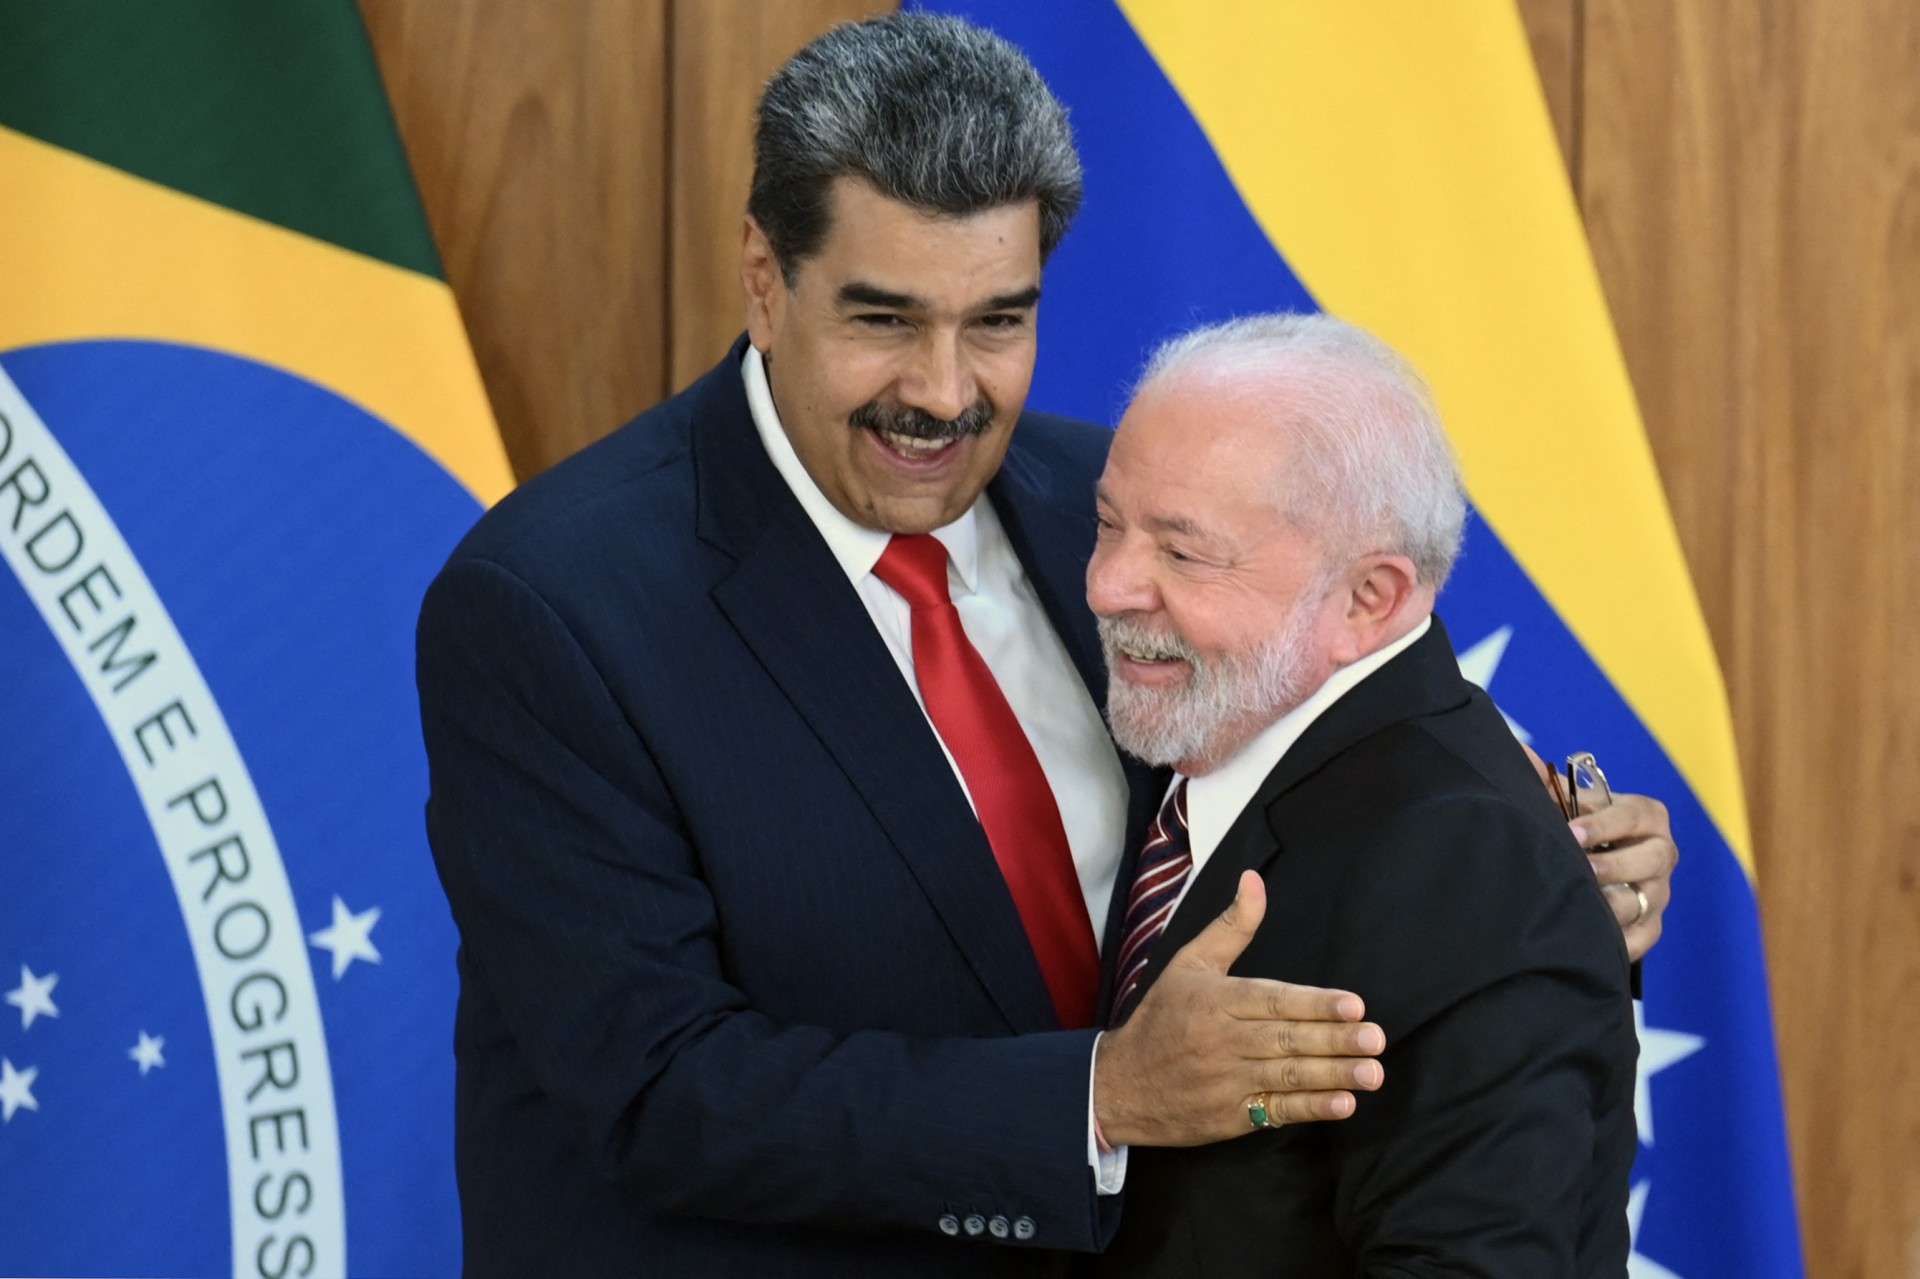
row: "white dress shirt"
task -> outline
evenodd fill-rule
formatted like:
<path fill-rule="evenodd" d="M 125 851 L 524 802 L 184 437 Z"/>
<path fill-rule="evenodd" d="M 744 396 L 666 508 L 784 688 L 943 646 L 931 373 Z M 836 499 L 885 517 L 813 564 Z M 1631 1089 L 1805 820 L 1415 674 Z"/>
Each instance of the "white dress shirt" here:
<path fill-rule="evenodd" d="M 1045 612 L 987 497 L 983 494 L 960 518 L 932 533 L 949 551 L 949 592 L 967 636 L 992 673 L 1031 744 L 1059 807 L 1096 946 L 1100 945 L 1124 844 L 1128 798 L 1126 778 L 1099 711 Z M 913 670 L 910 604 L 872 572 L 892 535 L 856 524 L 830 502 L 801 463 L 778 417 L 761 354 L 750 345 L 741 365 L 751 415 L 766 452 L 853 584 L 915 699 L 926 709 Z M 1093 1131 L 1090 1063 L 1088 1148 L 1101 1193 L 1117 1193 L 1124 1176 L 1125 1158 L 1099 1153 Z M 947 759 L 964 793 L 966 782 L 948 750 Z"/>

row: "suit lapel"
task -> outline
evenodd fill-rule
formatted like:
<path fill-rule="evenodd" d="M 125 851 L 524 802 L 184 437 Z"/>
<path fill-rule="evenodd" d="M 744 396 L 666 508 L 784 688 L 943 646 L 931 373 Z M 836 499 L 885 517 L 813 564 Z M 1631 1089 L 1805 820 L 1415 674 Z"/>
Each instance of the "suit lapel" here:
<path fill-rule="evenodd" d="M 740 344 L 706 382 L 693 433 L 699 536 L 737 561 L 712 591 L 715 601 L 845 774 L 937 910 L 954 941 L 1016 1032 L 1059 1027 L 1042 976 L 993 853 L 931 730 L 853 586 L 765 453 L 754 430 L 738 371 Z"/>
<path fill-rule="evenodd" d="M 1048 466 L 1021 447 L 1018 428 L 1001 470 L 988 487 L 988 495 L 1011 544 L 1052 623 L 1096 705 L 1104 710 L 1105 690 L 1104 668 L 1092 615 L 1085 604 L 1085 579 L 1096 531 L 1092 493 L 1062 494 Z"/>
<path fill-rule="evenodd" d="M 1054 628 L 1104 718 L 1107 678 L 1094 619 L 1085 602 L 1086 567 L 1092 552 L 1097 528 L 1091 491 L 1066 492 L 1046 464 L 1021 447 L 1017 430 L 1012 448 L 988 492 L 1004 530 Z M 1124 855 L 1117 871 L 1107 919 L 1100 922 L 1103 958 L 1113 956 L 1139 849 L 1170 776 L 1163 770 L 1154 770 L 1121 752 L 1129 798 Z M 1103 1021 L 1114 975 L 1110 963 L 1103 963 L 1100 1009 Z"/>
<path fill-rule="evenodd" d="M 1249 803 L 1237 816 L 1191 886 L 1154 950 L 1147 979 L 1150 984 L 1171 956 L 1192 939 L 1231 902 L 1242 870 L 1260 870 L 1284 850 L 1284 832 L 1275 827 L 1272 815 L 1284 796 L 1345 750 L 1393 724 L 1452 709 L 1468 701 L 1472 689 L 1461 676 L 1446 631 L 1436 615 L 1429 632 L 1330 706 L 1280 759 Z"/>

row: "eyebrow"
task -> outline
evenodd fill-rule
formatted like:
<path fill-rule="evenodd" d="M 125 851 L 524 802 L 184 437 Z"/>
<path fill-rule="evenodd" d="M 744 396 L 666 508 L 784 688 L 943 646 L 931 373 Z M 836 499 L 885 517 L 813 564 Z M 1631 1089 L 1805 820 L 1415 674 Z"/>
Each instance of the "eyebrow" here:
<path fill-rule="evenodd" d="M 925 301 L 914 295 L 892 291 L 864 281 L 851 281 L 838 290 L 838 299 L 843 305 L 876 307 L 900 310 L 925 310 Z M 1036 306 L 1041 296 L 1041 288 L 1036 284 L 1026 288 L 986 299 L 979 309 L 985 311 L 1025 310 Z"/>
<path fill-rule="evenodd" d="M 1140 520 L 1143 526 L 1153 531 L 1167 531 L 1184 535 L 1206 537 L 1206 532 L 1192 520 L 1176 516 L 1150 516 Z M 1112 500 L 1104 484 L 1096 484 L 1095 495 L 1097 503 L 1112 506 Z"/>
<path fill-rule="evenodd" d="M 887 290 L 866 282 L 854 281 L 842 286 L 838 293 L 839 300 L 844 304 L 906 310 L 923 307 L 922 300 L 911 295 Z"/>
<path fill-rule="evenodd" d="M 1150 516 L 1142 520 L 1142 524 L 1153 531 L 1168 531 L 1190 536 L 1205 536 L 1204 531 L 1191 520 L 1182 517 Z"/>
<path fill-rule="evenodd" d="M 1041 288 L 1036 284 L 1021 290 L 989 298 L 981 309 L 986 311 L 1017 310 L 1029 309 L 1037 305 L 1041 297 Z"/>

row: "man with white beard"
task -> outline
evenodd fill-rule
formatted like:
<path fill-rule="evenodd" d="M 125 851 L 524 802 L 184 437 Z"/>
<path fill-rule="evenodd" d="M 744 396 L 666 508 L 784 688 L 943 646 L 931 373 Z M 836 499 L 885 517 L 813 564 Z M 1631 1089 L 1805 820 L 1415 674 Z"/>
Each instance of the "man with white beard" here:
<path fill-rule="evenodd" d="M 1110 725 L 1124 750 L 1176 772 L 1131 886 L 1116 978 L 1121 1021 L 1185 943 L 1224 908 L 1265 919 L 1233 972 L 1357 991 L 1386 1035 L 1385 1082 L 1343 1125 L 1275 1127 L 1264 1095 L 1246 1099 L 1250 1138 L 1206 1147 L 1134 1150 L 1126 1216 L 1099 1273 L 1170 1275 L 1618 1275 L 1625 1270 L 1635 1048 L 1625 951 L 1610 911 L 1566 826 L 1491 701 L 1462 678 L 1433 606 L 1459 548 L 1465 504 L 1456 464 L 1419 375 L 1380 341 L 1329 317 L 1264 316 L 1178 338 L 1154 357 L 1120 426 L 1098 490 L 1100 533 L 1087 578 L 1108 661 Z"/>

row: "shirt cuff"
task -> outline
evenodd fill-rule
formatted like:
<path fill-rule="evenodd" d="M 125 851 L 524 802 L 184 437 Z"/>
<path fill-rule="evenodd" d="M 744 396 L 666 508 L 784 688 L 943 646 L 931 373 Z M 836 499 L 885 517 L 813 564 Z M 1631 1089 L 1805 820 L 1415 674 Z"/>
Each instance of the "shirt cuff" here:
<path fill-rule="evenodd" d="M 1106 1148 L 1100 1139 L 1094 1106 L 1094 1078 L 1100 1039 L 1104 1036 L 1103 1032 L 1096 1038 L 1094 1052 L 1090 1057 L 1087 1117 L 1087 1148 L 1089 1165 L 1094 1174 L 1097 1194 L 1104 1196 L 1119 1194 L 1123 1189 L 1127 1165 L 1128 1147 Z"/>

